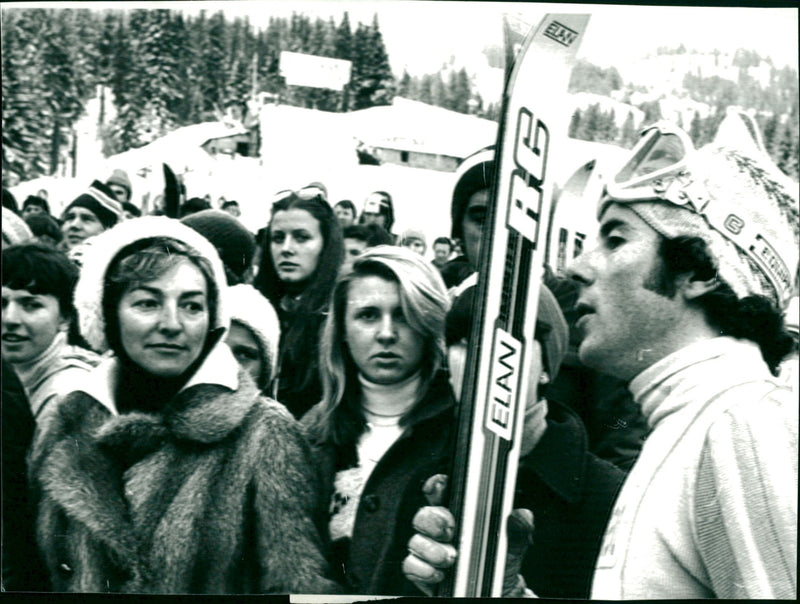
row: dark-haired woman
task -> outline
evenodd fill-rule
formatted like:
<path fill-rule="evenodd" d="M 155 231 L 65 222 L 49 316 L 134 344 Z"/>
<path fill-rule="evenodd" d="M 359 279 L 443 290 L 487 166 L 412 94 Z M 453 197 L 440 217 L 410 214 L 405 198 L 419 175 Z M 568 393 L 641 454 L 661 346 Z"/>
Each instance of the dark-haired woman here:
<path fill-rule="evenodd" d="M 30 471 L 40 498 L 36 535 L 55 591 L 147 593 L 297 593 L 336 589 L 325 577 L 326 566 L 314 517 L 317 505 L 309 452 L 300 427 L 280 404 L 263 397 L 222 340 L 228 327 L 227 292 L 224 268 L 213 246 L 192 229 L 164 216 L 129 219 L 95 238 L 74 294 L 82 335 L 98 350 L 110 349 L 112 355 L 95 368 L 78 388 L 59 402 L 57 413 L 33 455 Z"/>
<path fill-rule="evenodd" d="M 312 187 L 297 192 L 287 191 L 277 195 L 272 207 L 271 220 L 266 232 L 259 272 L 253 284 L 272 303 L 278 313 L 281 325 L 278 373 L 274 391 L 276 399 L 285 405 L 296 418 L 301 418 L 305 412 L 321 400 L 322 393 L 318 365 L 318 340 L 333 286 L 344 255 L 341 229 L 333 211 L 322 194 Z"/>

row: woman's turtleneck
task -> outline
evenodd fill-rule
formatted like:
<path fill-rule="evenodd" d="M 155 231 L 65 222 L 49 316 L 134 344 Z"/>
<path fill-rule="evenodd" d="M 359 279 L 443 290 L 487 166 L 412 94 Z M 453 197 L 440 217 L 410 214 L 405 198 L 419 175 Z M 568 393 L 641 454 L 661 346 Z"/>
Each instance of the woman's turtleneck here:
<path fill-rule="evenodd" d="M 386 385 L 373 383 L 359 373 L 359 380 L 361 388 L 361 407 L 367 423 L 367 428 L 358 441 L 357 448 L 360 465 L 366 469 L 368 476 L 377 463 L 400 436 L 404 429 L 400 424 L 400 419 L 417 403 L 422 374 L 419 371 L 401 382 Z"/>
<path fill-rule="evenodd" d="M 392 384 L 379 384 L 369 381 L 363 374 L 359 373 L 358 377 L 361 388 L 361 406 L 368 424 L 375 426 L 381 426 L 398 425 L 401 417 L 417 402 L 422 373 L 418 371 L 402 381 Z"/>

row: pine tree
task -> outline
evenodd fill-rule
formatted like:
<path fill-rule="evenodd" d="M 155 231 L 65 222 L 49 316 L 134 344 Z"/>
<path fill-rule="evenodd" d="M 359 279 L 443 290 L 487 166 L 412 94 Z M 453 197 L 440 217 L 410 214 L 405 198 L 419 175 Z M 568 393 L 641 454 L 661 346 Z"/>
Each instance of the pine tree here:
<path fill-rule="evenodd" d="M 373 106 L 391 104 L 395 89 L 394 77 L 390 69 L 389 61 L 380 31 L 377 15 L 375 13 L 371 27 L 359 24 L 354 37 L 353 74 L 351 82 L 353 92 L 352 107 L 357 110 Z"/>
<path fill-rule="evenodd" d="M 638 138 L 634 120 L 633 112 L 629 111 L 622 126 L 620 136 L 620 145 L 626 148 L 632 148 L 637 140 Z"/>
<path fill-rule="evenodd" d="M 469 112 L 469 102 L 471 98 L 471 87 L 470 80 L 465 68 L 462 67 L 460 70 L 451 72 L 449 78 L 447 100 L 446 107 L 454 111 L 460 112 L 465 114 Z"/>

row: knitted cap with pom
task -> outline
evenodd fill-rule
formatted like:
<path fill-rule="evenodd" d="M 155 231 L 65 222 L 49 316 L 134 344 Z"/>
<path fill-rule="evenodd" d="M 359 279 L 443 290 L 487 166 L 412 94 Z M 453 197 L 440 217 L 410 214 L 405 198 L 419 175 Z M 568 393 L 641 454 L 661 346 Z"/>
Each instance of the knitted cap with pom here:
<path fill-rule="evenodd" d="M 94 180 L 87 191 L 79 196 L 68 205 L 64 211 L 65 215 L 72 207 L 81 207 L 89 210 L 96 216 L 105 229 L 107 229 L 115 225 L 122 215 L 122 206 L 107 185 L 99 181 Z"/>

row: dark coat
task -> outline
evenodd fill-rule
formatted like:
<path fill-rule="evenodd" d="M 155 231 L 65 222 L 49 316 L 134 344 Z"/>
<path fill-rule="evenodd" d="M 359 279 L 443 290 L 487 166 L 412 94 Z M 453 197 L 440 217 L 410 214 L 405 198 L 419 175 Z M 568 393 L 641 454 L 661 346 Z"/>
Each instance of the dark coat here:
<path fill-rule="evenodd" d="M 89 592 L 230 593 L 319 593 L 336 591 L 336 585 L 325 578 L 326 564 L 313 514 L 318 510 L 308 447 L 300 427 L 279 403 L 260 397 L 251 379 L 239 370 L 237 390 L 213 382 L 189 386 L 174 397 L 158 415 L 136 412 L 114 415 L 94 397 L 84 392 L 73 392 L 65 398 L 43 439 L 42 453 L 33 460 L 31 471 L 42 494 L 36 534 L 56 591 Z"/>
<path fill-rule="evenodd" d="M 454 400 L 446 372 L 441 372 L 435 379 L 429 392 L 419 406 L 423 411 L 384 455 L 373 470 L 362 492 L 352 535 L 347 552 L 335 554 L 330 566 L 341 574 L 336 577 L 344 586 L 346 593 L 380 595 L 423 595 L 402 573 L 402 562 L 408 552 L 408 542 L 413 534 L 411 523 L 416 510 L 427 504 L 421 487 L 429 476 L 447 471 L 452 445 L 450 438 L 454 423 Z M 355 442 L 341 448 L 330 442 L 317 443 L 315 450 L 321 482 L 322 502 L 326 507 L 331 500 L 336 472 L 349 466 L 346 460 L 356 459 Z M 321 410 L 319 404 L 303 418 L 303 424 L 313 424 Z"/>
<path fill-rule="evenodd" d="M 533 543 L 523 561 L 522 572 L 527 584 L 538 596 L 546 598 L 589 598 L 595 564 L 609 517 L 625 475 L 619 468 L 589 452 L 586 432 L 578 417 L 565 406 L 549 401 L 547 420 L 548 427 L 540 441 L 529 455 L 521 459 L 517 482 L 516 506 L 530 509 L 534 514 L 534 534 Z"/>
<path fill-rule="evenodd" d="M 35 510 L 29 494 L 26 476 L 26 456 L 33 437 L 35 422 L 24 389 L 11 364 L 2 360 L 2 395 L 0 402 L 2 413 L 1 437 L 2 481 L 2 541 L 2 572 L 0 582 L 3 591 L 44 591 L 48 589 L 47 573 L 36 549 L 34 534 Z"/>

